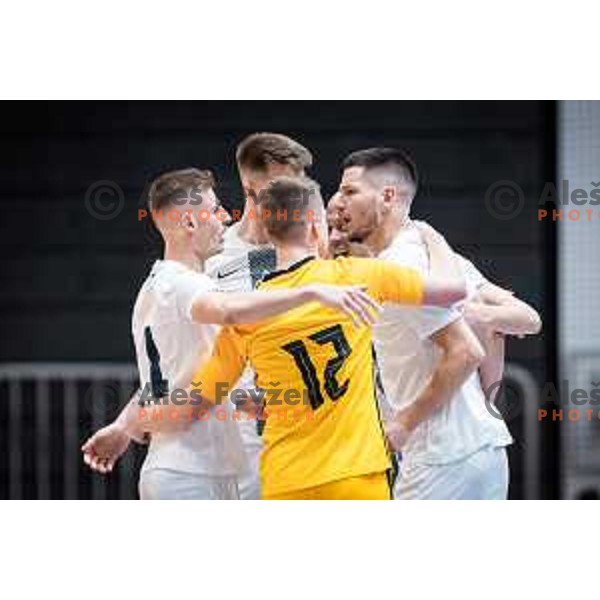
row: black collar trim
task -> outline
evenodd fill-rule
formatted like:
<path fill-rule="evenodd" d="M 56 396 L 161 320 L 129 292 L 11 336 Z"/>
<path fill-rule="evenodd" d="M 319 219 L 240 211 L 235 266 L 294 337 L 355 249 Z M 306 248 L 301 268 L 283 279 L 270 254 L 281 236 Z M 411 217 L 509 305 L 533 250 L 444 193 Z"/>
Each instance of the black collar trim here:
<path fill-rule="evenodd" d="M 263 276 L 262 281 L 264 282 L 272 279 L 279 276 L 290 273 L 300 268 L 311 261 L 315 260 L 317 258 L 314 256 L 308 256 L 290 265 L 288 268 L 274 271 Z"/>

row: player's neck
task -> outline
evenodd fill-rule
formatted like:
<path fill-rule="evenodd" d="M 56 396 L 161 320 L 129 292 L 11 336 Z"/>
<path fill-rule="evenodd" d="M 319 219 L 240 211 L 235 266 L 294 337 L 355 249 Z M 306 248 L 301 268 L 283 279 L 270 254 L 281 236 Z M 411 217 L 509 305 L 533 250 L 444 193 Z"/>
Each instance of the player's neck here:
<path fill-rule="evenodd" d="M 372 232 L 364 241 L 365 244 L 370 250 L 375 257 L 390 246 L 397 235 L 402 231 L 410 227 L 412 222 L 407 213 L 396 213 L 390 215 L 383 224 Z"/>
<path fill-rule="evenodd" d="M 317 255 L 317 250 L 307 246 L 288 245 L 284 246 L 276 246 L 277 269 L 279 270 L 286 269 L 295 263 L 300 261 L 308 257 Z"/>
<path fill-rule="evenodd" d="M 242 217 L 240 223 L 238 235 L 244 241 L 249 244 L 256 245 L 264 245 L 269 243 L 269 239 L 263 222 L 259 217 L 259 212 L 253 200 L 247 199 Z"/>
<path fill-rule="evenodd" d="M 176 243 L 168 241 L 165 241 L 165 246 L 164 259 L 178 262 L 196 271 L 203 272 L 204 270 L 204 261 L 196 256 L 189 246 L 185 247 Z"/>

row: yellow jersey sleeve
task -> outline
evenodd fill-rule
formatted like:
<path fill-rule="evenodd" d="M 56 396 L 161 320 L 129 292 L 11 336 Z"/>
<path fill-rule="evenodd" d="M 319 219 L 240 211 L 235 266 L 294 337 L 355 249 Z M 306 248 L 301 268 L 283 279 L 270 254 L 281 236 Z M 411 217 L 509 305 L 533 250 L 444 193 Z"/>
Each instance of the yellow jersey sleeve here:
<path fill-rule="evenodd" d="M 244 370 L 247 361 L 246 344 L 243 336 L 238 333 L 234 328 L 226 327 L 218 335 L 211 358 L 197 369 L 192 380 L 192 385 L 200 390 L 203 398 L 212 403 L 221 403 L 227 395 L 226 391 L 239 380 Z"/>
<path fill-rule="evenodd" d="M 390 302 L 411 305 L 422 305 L 424 295 L 424 280 L 417 270 L 407 267 L 403 267 L 388 261 L 377 259 L 364 259 L 353 259 L 352 270 L 355 275 L 359 273 L 364 279 L 370 293 L 380 302 Z"/>

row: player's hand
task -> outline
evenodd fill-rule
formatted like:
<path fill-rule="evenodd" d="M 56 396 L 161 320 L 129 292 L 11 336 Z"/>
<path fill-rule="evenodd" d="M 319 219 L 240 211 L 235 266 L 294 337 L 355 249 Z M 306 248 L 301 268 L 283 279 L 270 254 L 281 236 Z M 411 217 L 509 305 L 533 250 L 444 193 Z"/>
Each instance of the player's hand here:
<path fill-rule="evenodd" d="M 82 447 L 83 457 L 84 461 L 92 470 L 103 474 L 110 473 L 119 457 L 127 450 L 130 442 L 130 438 L 122 426 L 112 422 L 111 424 L 99 430 L 86 441 Z"/>
<path fill-rule="evenodd" d="M 392 450 L 396 452 L 401 452 L 412 432 L 412 428 L 403 416 L 402 411 L 401 410 L 396 416 L 385 424 L 385 431 L 388 442 Z"/>
<path fill-rule="evenodd" d="M 363 324 L 370 326 L 374 324 L 379 317 L 381 310 L 381 306 L 366 293 L 364 287 L 353 286 L 315 285 L 312 290 L 316 300 L 324 305 L 346 313 L 352 320 L 355 326 L 359 327 Z"/>

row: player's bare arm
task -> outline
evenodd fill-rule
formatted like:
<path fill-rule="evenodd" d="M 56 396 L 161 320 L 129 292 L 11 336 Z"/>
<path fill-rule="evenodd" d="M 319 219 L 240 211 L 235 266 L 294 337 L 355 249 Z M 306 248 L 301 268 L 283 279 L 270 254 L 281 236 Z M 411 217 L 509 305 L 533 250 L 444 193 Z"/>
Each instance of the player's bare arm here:
<path fill-rule="evenodd" d="M 143 431 L 145 435 L 150 436 L 159 433 L 174 433 L 183 431 L 190 427 L 199 417 L 202 412 L 209 410 L 214 404 L 205 400 L 192 397 L 190 393 L 192 388 L 187 389 L 187 401 L 180 400 L 177 406 L 177 417 L 165 418 L 155 418 L 153 415 L 155 408 L 151 405 L 144 406 L 139 404 L 132 408 L 128 418 L 135 421 L 137 427 Z"/>
<path fill-rule="evenodd" d="M 501 380 L 504 373 L 505 335 L 522 335 L 538 333 L 541 327 L 540 317 L 532 307 L 514 297 L 512 293 L 491 283 L 487 282 L 480 287 L 476 296 L 468 299 L 465 305 L 465 319 L 477 336 L 484 349 L 486 355 L 479 367 L 479 373 L 483 390 L 493 389 L 495 383 Z M 415 222 L 423 237 L 428 249 L 432 274 L 439 274 L 451 270 L 456 271 L 460 266 L 456 256 L 441 234 L 424 222 Z"/>
<path fill-rule="evenodd" d="M 495 384 L 502 380 L 504 371 L 505 339 L 506 335 L 516 335 L 520 337 L 539 333 L 542 324 L 539 314 L 530 306 L 517 298 L 509 291 L 488 282 L 479 288 L 478 295 L 465 305 L 465 317 L 485 348 L 486 358 L 480 366 L 479 370 L 481 385 L 486 394 L 491 394 L 488 399 L 492 401 L 498 389 Z"/>
<path fill-rule="evenodd" d="M 193 418 L 197 417 L 198 411 L 209 406 L 204 404 L 197 405 L 186 418 L 163 422 L 152 419 L 151 409 L 140 403 L 140 393 L 138 389 L 131 397 L 126 405 L 116 419 L 111 423 L 95 432 L 81 447 L 84 461 L 92 470 L 102 474 L 110 473 L 118 460 L 128 448 L 132 440 L 138 443 L 145 444 L 151 435 L 160 431 L 180 431 L 189 427 Z"/>
<path fill-rule="evenodd" d="M 237 297 L 238 309 L 243 311 L 246 318 L 253 318 L 258 320 L 259 314 L 264 315 L 279 314 L 304 303 L 316 301 L 347 314 L 356 326 L 363 324 L 371 326 L 379 315 L 380 306 L 367 295 L 362 287 L 354 286 L 312 285 L 294 290 L 271 291 L 243 293 L 232 295 Z M 187 402 L 181 401 L 178 406 L 184 416 L 180 419 L 153 420 L 144 408 L 138 407 L 135 412 L 140 427 L 147 433 L 153 433 L 178 430 L 189 425 L 201 409 L 209 409 L 215 398 L 203 395 L 201 404 L 197 404 L 190 392 Z M 218 304 L 228 300 L 226 294 L 203 294 L 198 300 L 201 318 L 219 319 L 224 314 Z M 245 364 L 245 360 L 235 361 L 240 367 L 231 378 L 231 383 L 238 380 Z M 257 311 L 256 305 L 257 297 L 263 305 Z M 198 320 L 199 315 L 192 309 L 193 319 Z M 209 296 L 208 308 L 203 308 Z M 210 306 L 211 301 L 216 302 L 218 306 Z"/>
<path fill-rule="evenodd" d="M 401 266 L 379 259 L 351 259 L 354 270 L 353 275 L 362 270 L 365 277 L 378 292 L 379 300 L 398 304 L 448 307 L 464 299 L 467 293 L 464 279 L 457 279 L 448 277 L 424 276 L 414 268 Z"/>
<path fill-rule="evenodd" d="M 467 321 L 474 326 L 484 327 L 495 333 L 507 335 L 530 335 L 539 333 L 541 329 L 541 320 L 539 314 L 530 306 L 517 298 L 509 291 L 491 283 L 487 282 L 478 289 L 478 295 L 466 303 Z M 442 235 L 425 222 L 415 221 L 416 225 L 421 233 L 426 244 L 430 257 L 431 272 L 434 276 L 449 273 L 455 277 L 461 276 L 461 269 L 455 254 Z"/>
<path fill-rule="evenodd" d="M 389 441 L 395 450 L 400 451 L 413 430 L 420 424 L 452 399 L 454 395 L 467 379 L 478 367 L 484 357 L 483 348 L 462 317 L 431 336 L 431 338 L 441 351 L 441 355 L 429 383 L 414 402 L 408 407 L 398 412 L 391 421 L 387 423 L 386 429 Z"/>
<path fill-rule="evenodd" d="M 124 454 L 132 440 L 141 443 L 145 443 L 144 431 L 134 417 L 136 408 L 138 404 L 139 389 L 131 397 L 117 418 L 111 423 L 95 432 L 81 447 L 85 464 L 93 470 L 103 474 L 112 471 L 117 460 Z"/>
<path fill-rule="evenodd" d="M 479 308 L 485 305 L 478 295 L 476 298 L 469 298 L 465 303 L 465 320 L 472 329 L 481 344 L 486 357 L 480 363 L 478 368 L 482 389 L 487 390 L 494 390 L 493 384 L 503 378 L 505 347 L 504 337 L 498 333 L 480 318 L 481 314 Z M 431 273 L 437 275 L 447 272 L 457 273 L 462 271 L 457 256 L 441 234 L 425 222 L 415 221 L 415 225 L 419 230 L 428 250 Z"/>
<path fill-rule="evenodd" d="M 380 306 L 359 286 L 308 285 L 297 289 L 278 291 L 261 291 L 229 294 L 217 292 L 204 294 L 194 301 L 191 309 L 192 317 L 196 322 L 229 325 L 255 323 L 283 313 L 309 302 L 318 302 L 325 306 L 345 312 L 357 326 L 361 323 L 372 326 L 380 311 Z"/>
<path fill-rule="evenodd" d="M 448 307 L 465 299 L 467 293 L 464 279 L 456 279 L 431 276 L 427 276 L 423 278 L 423 299 L 422 304 L 428 306 L 433 306 Z"/>
<path fill-rule="evenodd" d="M 467 306 L 467 315 L 470 322 L 490 330 L 498 334 L 521 336 L 538 334 L 542 327 L 542 321 L 538 312 L 532 307 L 518 298 L 511 292 L 494 284 L 488 282 L 479 288 L 477 297 Z"/>
<path fill-rule="evenodd" d="M 502 380 L 504 375 L 505 357 L 505 336 L 500 334 L 494 334 L 483 338 L 482 344 L 487 357 L 483 360 L 478 369 L 479 373 L 481 387 L 488 400 L 493 402 L 497 393 L 499 388 L 496 384 Z"/>
<path fill-rule="evenodd" d="M 216 292 L 201 295 L 193 304 L 191 310 L 194 320 L 201 323 L 224 324 L 252 323 L 277 315 L 309 302 L 317 302 L 344 312 L 351 318 L 357 327 L 361 324 L 372 325 L 380 313 L 380 306 L 358 286 L 312 285 L 293 290 L 228 294 Z M 149 409 L 139 405 L 137 392 L 131 399 L 115 421 L 97 431 L 82 447 L 85 463 L 93 470 L 103 474 L 112 471 L 117 460 L 127 449 L 131 439 L 143 442 L 146 435 L 162 431 L 173 431 L 188 427 L 200 409 L 208 406 L 194 408 L 187 418 L 173 420 L 157 421 L 150 418 Z"/>

